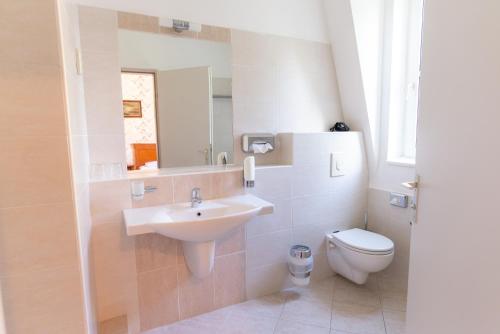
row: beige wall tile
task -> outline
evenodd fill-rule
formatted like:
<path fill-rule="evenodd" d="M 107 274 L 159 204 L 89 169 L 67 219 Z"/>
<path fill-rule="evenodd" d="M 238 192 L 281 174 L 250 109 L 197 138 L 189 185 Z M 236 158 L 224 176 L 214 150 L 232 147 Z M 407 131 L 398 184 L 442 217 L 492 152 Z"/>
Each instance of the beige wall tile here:
<path fill-rule="evenodd" d="M 95 182 L 90 184 L 90 205 L 92 220 L 93 225 L 105 223 L 123 223 L 123 209 L 131 208 L 131 195 L 129 181 L 127 180 L 117 180 L 115 181 L 111 181 Z"/>
<path fill-rule="evenodd" d="M 136 236 L 135 244 L 136 262 L 137 272 L 140 273 L 166 267 L 175 267 L 177 260 L 177 241 L 173 239 L 165 237 L 159 234 L 153 233 Z"/>
<path fill-rule="evenodd" d="M 177 276 L 175 267 L 169 267 L 143 273 L 138 275 L 138 283 L 139 305 L 141 326 L 141 330 L 143 331 L 174 322 L 179 320 L 178 301 Z"/>
<path fill-rule="evenodd" d="M 199 279 L 193 276 L 185 264 L 179 264 L 177 267 L 178 273 L 179 295 L 180 318 L 185 319 L 200 314 L 208 312 L 214 309 L 214 277 L 213 272 L 208 276 L 202 279 Z"/>
<path fill-rule="evenodd" d="M 59 55 L 56 1 L 40 1 L 33 0 L 29 1 L 25 1 L 3 2 L 0 6 L 0 39 L 4 47 L 0 48 L 0 58 L 2 62 L 9 63 L 30 63 L 59 65 L 60 60 Z"/>
<path fill-rule="evenodd" d="M 214 41 L 219 42 L 230 43 L 231 41 L 231 33 L 230 29 L 219 27 L 207 25 L 202 25 L 202 30 L 198 34 L 198 39 L 201 39 Z"/>
<path fill-rule="evenodd" d="M 201 195 L 203 199 L 213 199 L 212 186 L 212 179 L 211 174 L 195 174 L 191 175 L 175 176 L 174 179 L 174 203 L 189 202 L 191 199 L 191 192 L 193 188 L 197 187 L 201 189 Z"/>
<path fill-rule="evenodd" d="M 217 198 L 231 196 L 240 195 L 244 193 L 243 180 L 243 171 L 235 171 L 233 172 L 216 173 L 212 174 L 212 194 L 214 198 Z"/>
<path fill-rule="evenodd" d="M 215 265 L 214 298 L 214 303 L 216 308 L 224 307 L 230 305 L 242 302 L 245 300 L 245 253 L 238 253 L 216 258 Z"/>
<path fill-rule="evenodd" d="M 74 334 L 84 333 L 83 310 L 83 303 L 80 282 L 80 269 L 77 265 L 73 266 L 41 271 L 27 274 L 3 277 L 1 282 L 4 310 L 6 319 L 7 333 L 15 334 L 19 333 L 42 334 L 50 333 L 57 334 L 76 333 Z"/>
<path fill-rule="evenodd" d="M 129 318 L 133 318 L 134 314 L 137 310 L 137 280 L 134 242 L 134 238 L 126 235 L 124 224 L 120 222 L 97 225 L 93 228 L 92 239 L 92 261 L 93 277 L 95 281 L 97 316 L 99 321 L 105 320 L 126 314 Z"/>
<path fill-rule="evenodd" d="M 241 226 L 233 231 L 231 233 L 220 239 L 216 240 L 216 248 L 215 252 L 216 256 L 220 256 L 243 251 L 245 248 L 245 227 Z"/>
<path fill-rule="evenodd" d="M 9 107 L 3 109 L 0 115 L 0 133 L 4 136 L 27 135 L 31 136 L 35 135 L 45 136 L 66 135 L 66 120 L 63 102 L 62 75 L 60 67 L 55 65 L 23 64 L 0 63 L 0 91 L 4 100 L 8 101 Z M 40 106 L 44 106 L 44 111 L 40 112 Z"/>
<path fill-rule="evenodd" d="M 158 33 L 160 29 L 159 22 L 159 18 L 157 17 L 131 13 L 122 12 L 118 12 L 118 24 L 119 28 L 140 31 Z"/>
<path fill-rule="evenodd" d="M 76 226 L 73 204 L 72 202 L 42 206 L 27 207 L 6 209 L 0 209 L 0 276 L 25 274 L 36 271 L 72 265 L 78 262 Z"/>
<path fill-rule="evenodd" d="M 173 177 L 158 177 L 154 178 L 140 179 L 135 179 L 130 182 L 143 181 L 146 188 L 147 187 L 156 187 L 157 189 L 149 193 L 145 193 L 143 200 L 133 200 L 132 204 L 134 208 L 144 207 L 151 206 L 164 205 L 173 203 Z"/>
<path fill-rule="evenodd" d="M 5 176 L 0 191 L 0 208 L 52 203 L 68 201 L 72 197 L 70 179 L 70 168 L 68 156 L 68 148 L 67 137 L 63 136 L 40 137 L 34 136 L 32 137 L 0 137 L 0 152 L 2 152 L 2 163 L 0 167 L 0 174 Z"/>

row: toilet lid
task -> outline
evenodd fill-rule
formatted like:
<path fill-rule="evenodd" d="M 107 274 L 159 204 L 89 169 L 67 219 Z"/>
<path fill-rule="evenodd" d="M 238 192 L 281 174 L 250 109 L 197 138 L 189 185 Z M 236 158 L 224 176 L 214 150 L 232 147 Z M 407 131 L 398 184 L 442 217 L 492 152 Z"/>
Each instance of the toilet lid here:
<path fill-rule="evenodd" d="M 389 252 L 393 250 L 394 246 L 393 242 L 388 238 L 379 234 L 356 228 L 352 229 L 339 232 L 332 234 L 333 238 L 350 248 L 357 249 L 363 251 L 378 253 L 385 253 Z"/>

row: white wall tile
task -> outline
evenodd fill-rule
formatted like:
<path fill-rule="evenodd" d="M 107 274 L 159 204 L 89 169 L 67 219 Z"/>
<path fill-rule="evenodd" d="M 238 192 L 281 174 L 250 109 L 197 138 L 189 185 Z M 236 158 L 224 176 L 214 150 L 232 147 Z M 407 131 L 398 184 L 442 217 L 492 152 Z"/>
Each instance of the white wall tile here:
<path fill-rule="evenodd" d="M 315 226 L 320 225 L 324 225 L 329 223 L 333 223 L 335 217 L 336 211 L 334 199 L 335 198 L 333 194 L 324 194 L 320 195 L 315 195 L 303 197 L 297 197 L 292 200 L 293 210 L 292 208 L 293 216 L 293 224 L 294 228 Z"/>
<path fill-rule="evenodd" d="M 325 234 L 339 228 L 330 223 L 329 222 L 328 224 L 314 225 L 307 225 L 293 228 L 292 237 L 293 244 L 303 244 L 308 246 L 311 248 L 313 255 L 320 253 L 325 251 Z"/>
<path fill-rule="evenodd" d="M 289 249 L 291 245 L 291 230 L 285 230 L 257 236 L 252 238 L 248 238 L 246 244 L 247 268 L 252 269 L 262 266 L 286 262 Z"/>
<path fill-rule="evenodd" d="M 246 224 L 246 232 L 247 238 L 251 238 L 259 235 L 266 234 L 278 231 L 286 230 L 290 230 L 292 226 L 292 207 L 291 200 L 285 199 L 277 199 L 271 201 L 275 206 L 274 211 L 272 215 L 268 215 L 260 216 L 256 217 Z"/>
<path fill-rule="evenodd" d="M 270 294 L 291 286 L 287 264 L 284 262 L 272 265 L 263 266 L 249 270 L 247 270 L 246 278 L 247 290 L 247 298 L 251 299 L 256 298 Z"/>
<path fill-rule="evenodd" d="M 279 199 L 289 199 L 291 196 L 291 189 L 292 167 L 262 167 L 257 169 L 256 172 L 255 187 L 248 190 L 249 192 L 266 200 Z"/>
<path fill-rule="evenodd" d="M 389 277 L 408 277 L 410 243 L 411 239 L 411 227 L 409 223 L 410 217 L 412 213 L 410 208 L 401 208 L 389 205 L 389 192 L 383 190 L 370 188 L 368 194 L 368 209 L 369 229 L 373 231 L 381 234 L 391 239 L 395 244 L 395 254 L 394 259 L 390 266 L 381 273 L 382 276 Z"/>
<path fill-rule="evenodd" d="M 334 273 L 329 264 L 328 261 L 326 252 L 321 252 L 314 255 L 314 267 L 313 271 L 311 275 L 311 280 L 316 281 L 320 281 L 324 279 L 333 275 Z"/>

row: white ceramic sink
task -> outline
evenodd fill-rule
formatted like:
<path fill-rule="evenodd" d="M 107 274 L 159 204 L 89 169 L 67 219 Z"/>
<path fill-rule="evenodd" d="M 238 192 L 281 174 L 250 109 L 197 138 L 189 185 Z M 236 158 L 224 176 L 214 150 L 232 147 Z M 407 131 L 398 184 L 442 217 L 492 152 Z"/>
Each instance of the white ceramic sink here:
<path fill-rule="evenodd" d="M 247 194 L 247 195 L 236 196 L 204 201 L 197 208 L 192 208 L 190 202 L 184 203 L 133 209 L 127 209 L 123 211 L 128 236 L 149 233 L 158 233 L 171 238 L 183 241 L 184 256 L 191 271 L 198 277 L 203 277 L 210 273 L 213 267 L 215 244 L 216 240 L 223 237 L 255 216 L 273 213 L 274 205 L 255 196 Z"/>

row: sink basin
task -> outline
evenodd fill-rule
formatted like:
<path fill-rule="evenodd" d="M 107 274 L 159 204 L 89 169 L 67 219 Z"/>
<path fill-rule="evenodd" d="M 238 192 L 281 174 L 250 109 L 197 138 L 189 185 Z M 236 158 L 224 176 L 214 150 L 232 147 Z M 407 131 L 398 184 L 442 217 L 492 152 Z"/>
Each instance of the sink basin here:
<path fill-rule="evenodd" d="M 197 208 L 192 208 L 190 203 L 184 203 L 124 210 L 123 212 L 128 236 L 149 233 L 158 233 L 171 238 L 177 239 L 182 241 L 186 261 L 191 271 L 198 277 L 204 277 L 212 271 L 215 249 L 215 242 L 257 215 L 269 214 L 273 212 L 274 205 L 255 196 L 248 194 L 246 195 L 236 196 L 204 201 Z"/>

